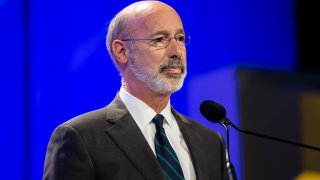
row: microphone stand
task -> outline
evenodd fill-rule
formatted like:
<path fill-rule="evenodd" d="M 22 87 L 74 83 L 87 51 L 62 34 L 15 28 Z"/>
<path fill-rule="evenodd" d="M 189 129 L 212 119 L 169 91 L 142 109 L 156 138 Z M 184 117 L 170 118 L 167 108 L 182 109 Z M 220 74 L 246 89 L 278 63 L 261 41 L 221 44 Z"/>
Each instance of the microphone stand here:
<path fill-rule="evenodd" d="M 267 135 L 254 132 L 246 130 L 243 130 L 234 125 L 230 120 L 226 117 L 221 120 L 220 119 L 220 124 L 222 124 L 227 130 L 227 127 L 229 124 L 238 131 L 243 133 L 259 137 L 272 140 L 289 144 L 302 147 L 305 148 L 313 150 L 320 151 L 320 148 L 309 145 L 296 142 L 283 139 L 280 138 Z M 227 135 L 228 137 L 228 134 Z"/>
<path fill-rule="evenodd" d="M 229 146 L 229 132 L 228 125 L 230 125 L 235 129 L 240 132 L 243 133 L 259 137 L 276 141 L 281 142 L 288 144 L 294 145 L 313 150 L 320 151 L 320 148 L 309 145 L 296 142 L 283 139 L 276 137 L 271 136 L 250 131 L 241 129 L 236 126 L 226 117 L 225 117 L 218 122 L 224 127 L 226 131 L 226 135 L 227 143 L 225 146 L 226 166 L 229 179 L 230 180 L 235 180 L 237 179 L 234 168 L 230 161 Z"/>
<path fill-rule="evenodd" d="M 230 180 L 237 180 L 237 179 L 234 168 L 232 164 L 230 159 L 229 148 L 229 133 L 228 126 L 231 122 L 229 121 L 221 120 L 219 123 L 224 127 L 226 131 L 227 143 L 225 146 L 226 165 L 228 175 L 229 179 Z M 224 119 L 226 119 L 225 117 Z"/>

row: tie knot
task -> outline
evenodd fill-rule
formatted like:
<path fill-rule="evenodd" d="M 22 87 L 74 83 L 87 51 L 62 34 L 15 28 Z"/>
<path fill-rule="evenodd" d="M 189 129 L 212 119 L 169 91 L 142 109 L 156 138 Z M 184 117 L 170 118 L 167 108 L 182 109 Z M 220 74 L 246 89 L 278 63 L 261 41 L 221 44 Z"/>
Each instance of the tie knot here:
<path fill-rule="evenodd" d="M 158 114 L 151 120 L 154 122 L 157 129 L 162 128 L 163 128 L 163 122 L 164 116 L 160 114 Z"/>

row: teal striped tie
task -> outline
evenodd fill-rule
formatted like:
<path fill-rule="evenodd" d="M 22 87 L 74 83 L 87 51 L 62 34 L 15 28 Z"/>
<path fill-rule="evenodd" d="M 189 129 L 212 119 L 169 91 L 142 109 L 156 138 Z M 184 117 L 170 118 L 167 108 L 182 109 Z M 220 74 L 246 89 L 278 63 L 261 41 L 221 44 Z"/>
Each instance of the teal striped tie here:
<path fill-rule="evenodd" d="M 157 158 L 164 174 L 170 180 L 184 180 L 184 178 L 182 170 L 178 159 L 176 154 L 170 144 L 166 135 L 165 131 L 163 127 L 163 122 L 164 116 L 160 114 L 158 114 L 153 118 L 153 122 L 155 123 L 156 128 L 155 143 L 155 147 Z"/>

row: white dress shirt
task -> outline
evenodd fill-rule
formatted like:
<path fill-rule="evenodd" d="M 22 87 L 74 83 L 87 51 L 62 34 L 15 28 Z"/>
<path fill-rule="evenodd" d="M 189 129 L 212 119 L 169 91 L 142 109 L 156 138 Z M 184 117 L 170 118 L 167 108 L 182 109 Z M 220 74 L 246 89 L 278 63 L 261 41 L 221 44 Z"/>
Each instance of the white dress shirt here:
<path fill-rule="evenodd" d="M 184 176 L 186 180 L 195 180 L 196 178 L 194 167 L 192 163 L 189 151 L 175 118 L 174 117 L 171 112 L 170 99 L 167 105 L 160 114 L 161 114 L 165 117 L 163 126 L 169 141 L 172 147 L 176 153 L 180 163 Z M 119 95 L 131 115 L 137 124 L 144 136 L 156 156 L 155 149 L 154 140 L 156 132 L 155 124 L 151 121 L 157 113 L 155 111 L 142 101 L 129 93 L 123 88 L 121 86 Z"/>

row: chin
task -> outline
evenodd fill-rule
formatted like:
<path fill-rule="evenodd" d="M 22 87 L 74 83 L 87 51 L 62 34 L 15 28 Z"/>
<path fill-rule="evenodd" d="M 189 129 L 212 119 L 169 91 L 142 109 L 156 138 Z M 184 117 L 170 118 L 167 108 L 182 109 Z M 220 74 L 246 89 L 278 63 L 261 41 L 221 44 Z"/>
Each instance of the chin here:
<path fill-rule="evenodd" d="M 151 87 L 152 90 L 160 94 L 171 94 L 176 92 L 182 88 L 183 84 L 183 80 L 180 78 L 178 79 L 174 79 L 163 81 L 159 81 L 156 83 L 155 83 L 153 87 Z"/>

